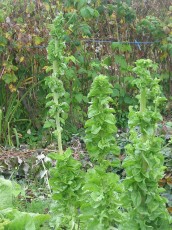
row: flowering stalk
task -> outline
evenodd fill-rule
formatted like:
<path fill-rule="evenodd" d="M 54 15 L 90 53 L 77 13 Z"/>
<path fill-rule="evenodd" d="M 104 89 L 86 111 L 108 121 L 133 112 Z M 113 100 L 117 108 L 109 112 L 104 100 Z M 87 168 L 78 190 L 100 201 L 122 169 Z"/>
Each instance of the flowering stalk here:
<path fill-rule="evenodd" d="M 136 62 L 136 66 L 133 70 L 138 77 L 134 81 L 140 93 L 137 97 L 140 104 L 140 110 L 135 110 L 130 106 L 129 118 L 130 138 L 131 143 L 126 148 L 127 152 L 127 156 L 123 164 L 126 172 L 126 178 L 124 182 L 125 190 L 126 192 L 124 198 L 128 213 L 128 221 L 124 224 L 122 229 L 130 229 L 134 230 L 143 229 L 145 230 L 150 229 L 150 230 L 159 229 L 170 230 L 170 218 L 165 206 L 166 200 L 159 194 L 164 190 L 157 185 L 159 181 L 163 176 L 165 167 L 163 166 L 164 162 L 164 158 L 161 151 L 162 139 L 156 136 L 157 123 L 162 120 L 159 110 L 160 105 L 166 99 L 161 96 L 161 92 L 159 84 L 159 80 L 156 76 L 152 77 L 150 71 L 151 70 L 157 70 L 157 65 L 153 64 L 151 60 L 147 60 L 141 59 Z M 135 129 L 139 126 L 139 132 Z"/>
<path fill-rule="evenodd" d="M 101 75 L 96 77 L 91 87 L 90 93 L 88 95 L 89 98 L 91 98 L 91 104 L 88 110 L 88 116 L 89 118 L 85 125 L 86 129 L 86 135 L 85 140 L 87 149 L 92 159 L 100 164 L 107 159 L 108 154 L 119 155 L 119 149 L 116 144 L 115 136 L 117 129 L 115 123 L 117 122 L 113 113 L 115 112 L 111 107 L 110 109 L 109 103 L 113 101 L 110 95 L 112 92 L 112 87 L 108 81 L 106 76 Z"/>
<path fill-rule="evenodd" d="M 51 119 L 45 123 L 44 127 L 52 127 L 54 130 L 53 134 L 57 137 L 59 153 L 61 154 L 63 153 L 62 142 L 61 131 L 62 133 L 61 123 L 64 123 L 64 117 L 66 109 L 68 106 L 66 102 L 64 102 L 65 91 L 63 85 L 62 81 L 60 80 L 60 76 L 64 75 L 64 72 L 66 68 L 66 60 L 64 54 L 65 45 L 64 40 L 64 35 L 65 33 L 63 29 L 63 18 L 62 14 L 58 14 L 60 15 L 54 20 L 51 30 L 50 35 L 51 35 L 51 39 L 48 46 L 48 58 L 51 63 L 52 63 L 52 67 L 49 69 L 53 69 L 53 71 L 52 75 L 47 78 L 46 79 L 46 84 L 49 88 L 50 92 L 47 96 L 49 100 L 46 104 L 47 107 L 49 107 L 49 116 Z"/>
<path fill-rule="evenodd" d="M 119 179 L 118 175 L 110 171 L 108 167 L 114 167 L 119 166 L 119 161 L 116 157 L 114 161 L 108 160 L 108 155 L 111 154 L 115 155 L 119 155 L 119 149 L 116 144 L 115 139 L 115 134 L 117 129 L 115 125 L 115 121 L 114 110 L 110 108 L 109 104 L 113 99 L 109 96 L 112 92 L 112 87 L 108 81 L 108 77 L 101 75 L 94 79 L 90 92 L 88 96 L 91 100 L 91 104 L 88 110 L 88 115 L 89 119 L 86 123 L 86 136 L 85 140 L 87 149 L 90 156 L 96 165 L 94 168 L 89 169 L 85 177 L 83 189 L 83 194 L 81 204 L 81 216 L 82 229 L 115 229 L 122 222 L 123 216 L 120 209 L 121 205 L 121 201 L 120 196 L 123 190 L 121 184 L 119 183 Z"/>

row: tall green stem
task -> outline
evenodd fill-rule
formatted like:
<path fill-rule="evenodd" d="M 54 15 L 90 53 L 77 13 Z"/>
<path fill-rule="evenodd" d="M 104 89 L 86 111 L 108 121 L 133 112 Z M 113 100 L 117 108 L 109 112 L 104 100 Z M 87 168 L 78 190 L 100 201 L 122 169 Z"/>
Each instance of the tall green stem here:
<path fill-rule="evenodd" d="M 57 139 L 58 137 L 58 144 L 59 154 L 63 154 L 62 141 L 61 133 L 60 118 L 60 113 L 58 110 L 55 118 L 55 121 L 58 135 Z M 58 68 L 58 64 L 56 60 L 54 61 L 53 62 L 53 73 L 55 77 L 57 74 Z M 58 99 L 58 93 L 54 92 L 54 101 L 57 106 L 59 104 Z"/>
<path fill-rule="evenodd" d="M 141 94 L 140 97 L 141 95 L 140 102 L 140 112 L 144 113 L 146 110 L 146 90 L 144 89 L 141 90 Z"/>
<path fill-rule="evenodd" d="M 62 143 L 61 131 L 60 120 L 60 114 L 61 113 L 57 112 L 55 119 L 56 126 L 58 135 L 58 145 L 59 153 L 62 154 L 63 154 Z M 58 104 L 58 98 L 56 94 L 54 98 L 54 99 L 57 104 Z"/>
<path fill-rule="evenodd" d="M 140 111 L 142 114 L 146 112 L 146 90 L 147 89 L 143 88 L 140 93 Z M 142 128 L 143 128 L 145 127 L 140 127 L 141 129 L 141 134 L 144 142 L 145 140 L 146 142 L 146 137 L 145 132 L 144 134 Z"/>
<path fill-rule="evenodd" d="M 2 118 L 3 114 L 2 113 L 2 109 L 0 109 L 0 141 L 1 143 L 2 135 Z"/>

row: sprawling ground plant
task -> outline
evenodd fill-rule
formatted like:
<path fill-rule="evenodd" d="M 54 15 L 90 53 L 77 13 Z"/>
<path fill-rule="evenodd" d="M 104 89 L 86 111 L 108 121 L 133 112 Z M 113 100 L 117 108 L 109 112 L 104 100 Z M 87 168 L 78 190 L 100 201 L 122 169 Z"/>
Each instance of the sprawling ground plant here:
<path fill-rule="evenodd" d="M 115 229 L 122 220 L 122 215 L 119 209 L 120 205 L 120 193 L 122 192 L 122 188 L 119 182 L 118 176 L 114 173 L 108 170 L 110 166 L 114 166 L 119 165 L 119 160 L 112 161 L 108 160 L 108 154 L 119 155 L 119 150 L 115 142 L 115 135 L 116 131 L 114 111 L 109 105 L 112 99 L 111 99 L 110 95 L 112 92 L 112 86 L 110 85 L 106 76 L 100 75 L 94 79 L 89 95 L 88 95 L 91 100 L 91 104 L 88 111 L 88 115 L 89 119 L 86 123 L 86 143 L 87 149 L 96 166 L 88 171 L 85 178 L 85 182 L 83 188 L 83 192 L 81 210 L 82 229 L 96 230 L 99 229 Z"/>
<path fill-rule="evenodd" d="M 21 212 L 14 208 L 13 205 L 13 199 L 14 195 L 17 195 L 20 191 L 19 187 L 15 185 L 10 180 L 6 180 L 2 178 L 0 178 L 0 195 L 1 199 L 0 208 L 0 229 L 3 230 L 21 230 L 25 229 L 32 230 L 36 230 L 42 229 L 41 227 L 44 222 L 49 219 L 49 215 L 40 214 L 36 213 L 31 213 Z"/>
<path fill-rule="evenodd" d="M 128 216 L 127 222 L 123 229 L 142 230 L 152 229 L 153 230 L 157 229 L 170 230 L 170 218 L 165 206 L 166 200 L 160 195 L 163 189 L 158 187 L 158 182 L 163 176 L 165 167 L 163 166 L 164 158 L 161 152 L 162 140 L 160 137 L 156 136 L 157 123 L 162 120 L 159 110 L 160 106 L 164 100 L 164 96 L 162 98 L 159 82 L 160 81 L 156 75 L 151 76 L 151 71 L 155 71 L 157 69 L 157 65 L 153 64 L 151 60 L 146 60 L 142 59 L 137 61 L 136 62 L 136 66 L 133 70 L 137 77 L 134 82 L 139 90 L 139 94 L 137 97 L 140 104 L 140 109 L 136 108 L 130 107 L 129 117 L 130 139 L 131 143 L 126 148 L 127 152 L 127 156 L 123 164 L 126 171 L 126 178 L 124 182 L 125 188 L 125 202 L 127 206 Z"/>

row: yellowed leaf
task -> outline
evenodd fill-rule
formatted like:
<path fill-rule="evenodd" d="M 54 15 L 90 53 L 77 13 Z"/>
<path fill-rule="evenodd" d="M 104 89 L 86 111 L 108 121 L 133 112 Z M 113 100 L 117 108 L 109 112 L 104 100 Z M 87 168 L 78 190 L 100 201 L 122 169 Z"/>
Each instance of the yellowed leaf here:
<path fill-rule="evenodd" d="M 42 37 L 36 36 L 34 39 L 36 45 L 40 45 L 44 40 Z"/>
<path fill-rule="evenodd" d="M 13 84 L 10 84 L 9 87 L 10 92 L 16 92 L 17 89 L 16 88 Z"/>
<path fill-rule="evenodd" d="M 5 36 L 8 40 L 11 36 L 11 34 L 7 32 L 6 34 L 5 32 Z"/>
<path fill-rule="evenodd" d="M 47 66 L 45 66 L 41 69 L 45 70 L 49 67 Z"/>
<path fill-rule="evenodd" d="M 164 44 L 168 44 L 167 43 L 166 37 L 165 39 L 163 39 L 161 43 L 164 45 Z"/>
<path fill-rule="evenodd" d="M 161 60 L 163 60 L 167 58 L 168 54 L 167 52 L 164 52 L 160 57 Z"/>
<path fill-rule="evenodd" d="M 116 18 L 116 14 L 114 13 L 110 16 L 112 17 L 110 18 L 115 20 Z"/>
<path fill-rule="evenodd" d="M 48 11 L 50 10 L 50 8 L 49 4 L 45 2 L 44 5 L 44 6 L 47 12 Z"/>
<path fill-rule="evenodd" d="M 33 78 L 35 77 L 27 77 L 22 83 L 22 85 L 27 85 L 33 83 Z"/>
<path fill-rule="evenodd" d="M 24 56 L 23 56 L 22 57 L 21 56 L 19 60 L 20 62 L 20 63 L 24 61 Z"/>

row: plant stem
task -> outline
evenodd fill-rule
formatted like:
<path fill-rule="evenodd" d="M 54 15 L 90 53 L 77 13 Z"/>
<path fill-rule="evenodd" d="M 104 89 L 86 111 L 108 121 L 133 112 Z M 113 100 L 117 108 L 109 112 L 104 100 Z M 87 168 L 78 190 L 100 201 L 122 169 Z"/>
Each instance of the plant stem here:
<path fill-rule="evenodd" d="M 140 111 L 141 113 L 145 113 L 146 111 L 146 92 L 145 88 L 143 88 L 140 93 L 140 98 L 141 96 L 140 101 Z M 146 141 L 146 137 L 145 132 L 144 134 L 142 129 L 141 127 L 141 132 L 143 140 L 144 141 Z"/>
<path fill-rule="evenodd" d="M 17 148 L 19 148 L 20 145 L 19 138 L 16 128 L 13 128 L 14 133 L 15 135 Z"/>
<path fill-rule="evenodd" d="M 63 154 L 62 142 L 61 133 L 60 118 L 59 111 L 56 116 L 56 120 L 55 118 L 56 122 L 56 125 L 58 133 L 58 144 L 59 154 Z"/>
<path fill-rule="evenodd" d="M 8 121 L 8 142 L 9 146 L 13 146 L 13 143 L 11 137 L 10 127 L 10 123 Z"/>
<path fill-rule="evenodd" d="M 144 113 L 146 110 L 146 90 L 144 89 L 142 89 L 141 92 L 140 106 L 140 112 Z"/>
<path fill-rule="evenodd" d="M 2 113 L 2 109 L 0 109 L 0 141 L 1 143 L 2 135 L 2 118 L 3 114 Z"/>
<path fill-rule="evenodd" d="M 55 118 L 55 121 L 58 134 L 58 144 L 59 154 L 63 154 L 62 143 L 61 131 L 60 120 L 60 112 L 58 111 Z M 56 60 L 54 61 L 53 62 L 53 72 L 54 76 L 58 77 L 56 76 L 57 74 L 58 68 L 58 64 Z M 59 104 L 58 101 L 58 95 L 55 91 L 54 94 L 54 100 L 57 105 Z"/>

